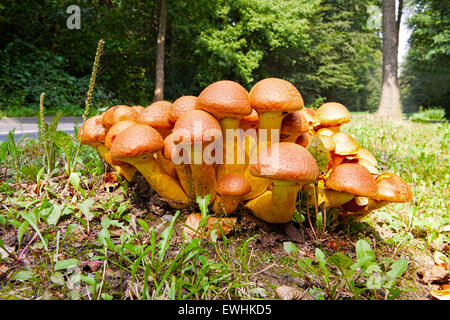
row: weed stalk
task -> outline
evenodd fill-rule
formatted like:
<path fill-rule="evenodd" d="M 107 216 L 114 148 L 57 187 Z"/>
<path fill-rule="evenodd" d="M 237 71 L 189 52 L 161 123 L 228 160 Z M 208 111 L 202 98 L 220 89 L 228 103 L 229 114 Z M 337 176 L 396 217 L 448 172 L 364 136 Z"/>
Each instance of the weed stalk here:
<path fill-rule="evenodd" d="M 81 131 L 84 126 L 85 121 L 89 114 L 90 105 L 92 100 L 93 93 L 100 62 L 100 57 L 103 52 L 104 42 L 102 38 L 98 43 L 97 49 L 94 62 L 90 80 L 89 89 L 88 88 L 87 98 L 85 102 L 85 110 L 82 116 L 82 123 L 80 129 Z M 77 163 L 77 160 L 81 144 L 79 141 L 78 143 L 74 159 L 73 161 L 72 172 L 75 171 L 75 167 Z"/>

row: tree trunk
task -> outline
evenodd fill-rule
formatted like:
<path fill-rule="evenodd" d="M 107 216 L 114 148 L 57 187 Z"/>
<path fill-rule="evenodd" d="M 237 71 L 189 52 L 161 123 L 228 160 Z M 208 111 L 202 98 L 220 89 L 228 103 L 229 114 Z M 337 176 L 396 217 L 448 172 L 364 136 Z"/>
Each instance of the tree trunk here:
<path fill-rule="evenodd" d="M 395 0 L 382 0 L 382 29 L 383 37 L 382 42 L 383 64 L 383 68 L 381 92 L 381 96 L 379 106 L 376 115 L 378 118 L 395 120 L 403 119 L 398 82 L 398 53 L 399 33 L 401 17 L 403 6 L 403 0 L 399 0 L 399 6 L 396 20 L 396 9 Z"/>
<path fill-rule="evenodd" d="M 158 34 L 157 41 L 156 71 L 155 88 L 154 93 L 154 97 L 153 101 L 158 101 L 163 100 L 164 96 L 163 91 L 164 93 L 164 51 L 165 41 L 167 22 L 167 0 L 161 0 L 161 4 Z"/>

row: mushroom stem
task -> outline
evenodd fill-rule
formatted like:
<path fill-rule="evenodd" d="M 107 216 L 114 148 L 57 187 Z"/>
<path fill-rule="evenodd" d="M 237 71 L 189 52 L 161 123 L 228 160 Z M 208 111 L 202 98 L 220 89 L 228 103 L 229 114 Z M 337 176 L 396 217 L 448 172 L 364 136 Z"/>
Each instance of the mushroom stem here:
<path fill-rule="evenodd" d="M 195 159 L 199 159 L 203 162 L 203 150 L 197 150 L 194 146 L 191 150 L 191 156 L 189 168 L 190 170 L 190 175 L 188 183 L 193 186 L 194 195 L 194 199 L 198 196 L 204 197 L 210 193 L 210 202 L 214 201 L 216 194 L 216 173 L 213 166 L 205 163 L 199 163 L 201 164 L 196 163 Z"/>
<path fill-rule="evenodd" d="M 245 163 L 239 163 L 245 161 L 239 161 L 244 155 L 244 151 L 239 128 L 240 119 L 233 117 L 227 117 L 220 119 L 219 123 L 221 127 L 224 141 L 223 148 L 223 164 L 219 165 L 217 173 L 217 179 L 219 179 L 226 174 L 231 172 L 243 174 L 245 165 Z M 235 143 L 234 137 L 238 140 Z"/>
<path fill-rule="evenodd" d="M 241 200 L 241 196 L 233 196 L 217 195 L 212 207 L 213 211 L 217 214 L 223 214 L 228 215 L 234 212 L 238 206 Z"/>
<path fill-rule="evenodd" d="M 266 111 L 259 114 L 258 133 L 258 142 L 262 138 L 260 137 L 264 135 L 262 130 L 265 130 L 265 141 L 269 144 L 271 143 L 272 131 L 276 129 L 279 131 L 282 124 L 283 119 L 287 113 L 280 111 Z M 278 133 L 278 138 L 279 140 L 279 132 Z M 280 141 L 273 141 L 278 142 Z"/>
<path fill-rule="evenodd" d="M 118 174 L 125 179 L 130 182 L 132 181 L 135 173 L 136 173 L 137 169 L 131 165 L 115 165 L 111 163 L 110 159 L 108 159 L 108 154 L 109 150 L 105 145 L 101 144 L 100 144 L 98 145 L 97 145 L 95 149 L 96 149 L 100 157 L 108 163 L 114 170 Z"/>
<path fill-rule="evenodd" d="M 253 213 L 257 217 L 264 221 L 271 223 L 287 223 L 292 219 L 296 206 L 297 194 L 300 189 L 300 185 L 297 183 L 289 181 L 284 181 L 274 180 L 272 190 L 268 190 L 258 197 L 249 201 L 246 205 Z"/>
<path fill-rule="evenodd" d="M 189 203 L 189 199 L 179 184 L 174 178 L 167 174 L 158 162 L 154 158 L 147 155 L 143 157 L 138 157 L 129 162 L 141 173 L 158 195 L 164 198 L 172 200 L 180 203 L 175 203 L 171 205 L 175 208 L 184 208 Z"/>

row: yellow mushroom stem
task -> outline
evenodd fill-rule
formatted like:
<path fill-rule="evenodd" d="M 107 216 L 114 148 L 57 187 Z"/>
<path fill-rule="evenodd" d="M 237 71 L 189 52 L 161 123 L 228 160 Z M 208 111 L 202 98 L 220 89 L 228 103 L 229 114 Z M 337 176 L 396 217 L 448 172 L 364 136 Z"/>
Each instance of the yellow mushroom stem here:
<path fill-rule="evenodd" d="M 176 168 L 174 163 L 163 156 L 162 151 L 158 151 L 155 155 L 156 160 L 160 163 L 161 166 L 167 174 L 174 178 L 178 177 L 177 176 Z"/>
<path fill-rule="evenodd" d="M 228 215 L 234 212 L 237 208 L 240 202 L 242 197 L 240 196 L 233 196 L 217 195 L 212 207 L 212 210 L 217 214 L 221 214 Z"/>
<path fill-rule="evenodd" d="M 256 198 L 249 201 L 245 206 L 252 211 L 255 216 L 264 221 L 271 223 L 288 223 L 292 218 L 296 208 L 297 194 L 301 187 L 297 182 L 274 180 L 272 190 L 266 190 L 263 194 Z"/>
<path fill-rule="evenodd" d="M 95 147 L 100 157 L 104 160 L 112 167 L 114 171 L 129 182 L 131 182 L 137 170 L 134 166 L 125 164 L 125 165 L 114 165 L 109 157 L 109 150 L 106 146 L 102 144 L 99 144 L 95 146 Z"/>
<path fill-rule="evenodd" d="M 240 119 L 233 117 L 226 117 L 219 120 L 220 125 L 222 130 L 222 135 L 224 140 L 223 147 L 223 164 L 219 165 L 217 173 L 217 179 L 219 179 L 226 174 L 231 172 L 243 174 L 245 165 L 245 161 L 244 146 L 242 142 L 239 127 Z"/>
<path fill-rule="evenodd" d="M 261 195 L 265 191 L 266 191 L 269 185 L 271 180 L 269 179 L 252 175 L 250 171 L 250 165 L 256 161 L 257 155 L 257 141 L 251 136 L 245 136 L 245 143 L 246 163 L 244 171 L 244 176 L 247 180 L 251 186 L 251 191 L 247 194 L 242 197 L 243 201 L 255 198 Z"/>
<path fill-rule="evenodd" d="M 273 130 L 278 130 L 278 132 L 274 133 L 274 138 L 276 139 L 275 143 L 279 142 L 279 138 L 280 130 L 282 124 L 283 118 L 289 113 L 281 111 L 266 111 L 259 114 L 258 133 L 258 142 L 262 139 L 266 141 L 269 144 L 271 144 L 272 134 Z M 258 146 L 259 148 L 259 143 Z"/>
<path fill-rule="evenodd" d="M 128 158 L 127 161 L 135 167 L 143 176 L 158 195 L 166 199 L 174 201 L 169 204 L 175 208 L 184 208 L 189 203 L 189 199 L 179 184 L 174 178 L 167 174 L 152 154 L 146 154 L 132 158 Z"/>
<path fill-rule="evenodd" d="M 205 146 L 198 150 L 195 145 L 190 148 L 190 157 L 189 172 L 187 172 L 186 182 L 188 186 L 189 190 L 193 190 L 193 194 L 190 195 L 195 197 L 193 199 L 199 196 L 203 197 L 209 194 L 210 196 L 210 202 L 214 201 L 216 194 L 216 173 L 213 165 L 211 164 L 203 163 L 203 151 Z M 184 171 L 186 174 L 186 169 L 184 166 Z"/>

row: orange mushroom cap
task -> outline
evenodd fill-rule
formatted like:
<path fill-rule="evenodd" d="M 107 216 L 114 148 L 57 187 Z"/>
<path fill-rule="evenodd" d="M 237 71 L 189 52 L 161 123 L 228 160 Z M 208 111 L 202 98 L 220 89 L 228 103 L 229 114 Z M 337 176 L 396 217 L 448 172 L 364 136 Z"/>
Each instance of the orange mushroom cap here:
<path fill-rule="evenodd" d="M 198 109 L 204 110 L 214 115 L 219 120 L 228 117 L 241 118 L 244 116 L 250 115 L 252 110 L 250 105 L 250 101 L 248 93 L 246 89 L 238 83 L 230 80 L 223 80 L 212 83 L 202 91 L 198 97 L 196 107 Z"/>
<path fill-rule="evenodd" d="M 174 123 L 176 122 L 181 115 L 189 111 L 196 109 L 197 97 L 191 95 L 188 95 L 180 97 L 173 102 L 170 113 L 169 120 Z"/>
<path fill-rule="evenodd" d="M 345 163 L 336 167 L 329 175 L 325 182 L 325 187 L 338 191 L 352 194 L 357 196 L 372 197 L 376 196 L 378 192 L 378 188 L 374 178 L 370 172 L 364 167 L 358 164 L 349 163 Z"/>
<path fill-rule="evenodd" d="M 129 120 L 137 122 L 139 114 L 136 110 L 131 107 L 124 105 L 119 105 L 112 107 L 105 111 L 103 115 L 102 122 L 103 126 L 107 129 L 111 128 L 114 124 L 120 121 Z"/>
<path fill-rule="evenodd" d="M 266 111 L 275 111 L 292 112 L 300 110 L 304 107 L 303 99 L 300 93 L 295 86 L 286 80 L 275 78 L 267 78 L 257 82 L 252 88 L 249 94 L 250 98 L 251 106 L 259 113 Z"/>
<path fill-rule="evenodd" d="M 118 134 L 111 146 L 111 156 L 120 160 L 125 160 L 127 158 L 131 158 L 148 154 L 152 154 L 162 149 L 164 145 L 164 142 L 160 134 L 153 128 L 149 126 L 141 124 L 137 124 L 127 128 Z"/>
<path fill-rule="evenodd" d="M 288 142 L 283 142 L 271 145 L 270 145 L 265 152 L 260 152 L 257 159 L 256 163 L 250 166 L 250 171 L 252 175 L 265 178 L 277 180 L 291 181 L 303 184 L 314 182 L 318 178 L 319 170 L 315 159 L 307 149 L 297 144 Z"/>

